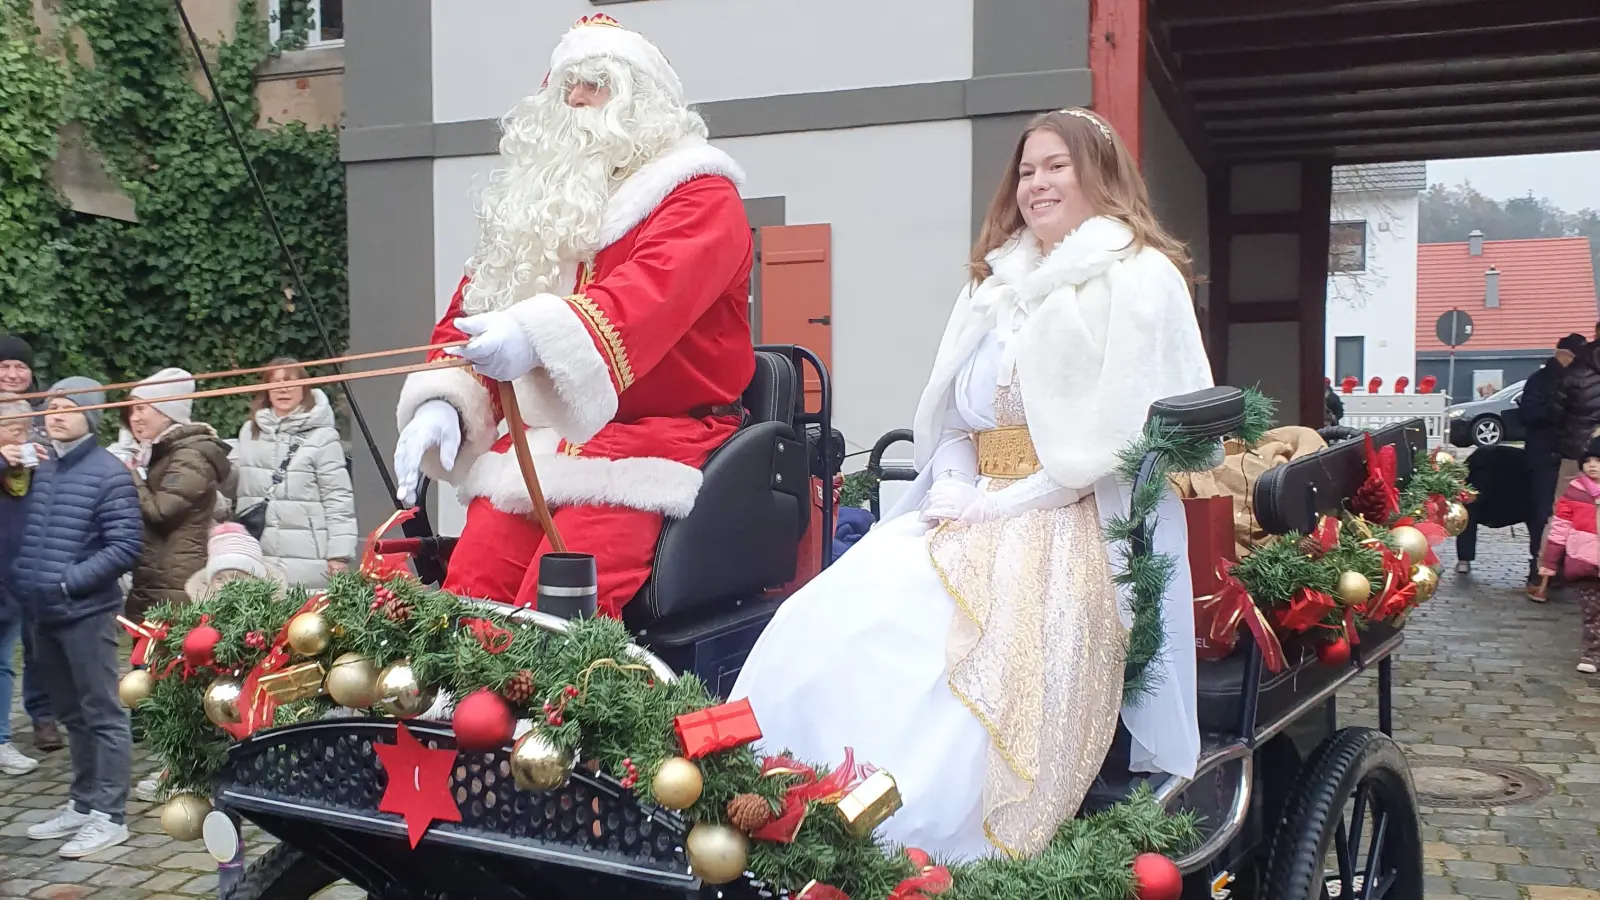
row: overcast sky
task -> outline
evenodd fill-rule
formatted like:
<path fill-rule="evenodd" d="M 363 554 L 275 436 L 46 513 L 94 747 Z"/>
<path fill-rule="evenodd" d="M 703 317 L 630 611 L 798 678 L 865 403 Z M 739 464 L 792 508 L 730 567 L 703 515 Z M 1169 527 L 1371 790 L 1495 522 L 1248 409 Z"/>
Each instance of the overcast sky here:
<path fill-rule="evenodd" d="M 1572 153 L 1435 161 L 1427 162 L 1427 176 L 1429 184 L 1442 183 L 1452 186 L 1468 181 L 1479 191 L 1490 198 L 1503 200 L 1526 195 L 1531 191 L 1535 196 L 1547 197 L 1558 207 L 1574 212 L 1584 208 L 1600 209 L 1600 150 Z"/>

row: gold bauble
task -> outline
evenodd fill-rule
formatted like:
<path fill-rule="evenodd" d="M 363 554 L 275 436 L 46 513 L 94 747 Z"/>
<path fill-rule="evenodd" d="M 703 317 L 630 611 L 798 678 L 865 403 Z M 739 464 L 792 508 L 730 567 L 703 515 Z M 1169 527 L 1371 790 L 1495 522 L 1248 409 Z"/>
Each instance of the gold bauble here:
<path fill-rule="evenodd" d="M 1429 550 L 1429 544 L 1426 536 L 1418 529 L 1408 525 L 1402 525 L 1393 529 L 1391 533 L 1394 539 L 1394 543 L 1407 558 L 1410 563 L 1415 564 L 1423 562 L 1427 557 Z"/>
<path fill-rule="evenodd" d="M 1431 598 L 1434 594 L 1439 582 L 1439 576 L 1432 568 L 1424 564 L 1418 564 L 1413 567 L 1410 582 L 1415 588 L 1418 602 L 1422 602 Z"/>
<path fill-rule="evenodd" d="M 332 639 L 332 629 L 326 618 L 321 613 L 308 612 L 299 614 L 289 621 L 286 635 L 288 644 L 298 654 L 304 656 L 315 656 L 326 650 Z"/>
<path fill-rule="evenodd" d="M 1447 505 L 1442 522 L 1447 534 L 1453 537 L 1458 536 L 1465 530 L 1469 522 L 1469 513 L 1465 505 L 1457 501 L 1450 501 Z"/>
<path fill-rule="evenodd" d="M 173 796 L 165 802 L 161 809 L 160 820 L 163 831 L 176 841 L 189 842 L 197 840 L 202 836 L 204 820 L 212 808 L 211 803 L 205 798 L 193 793 L 181 793 Z"/>
<path fill-rule="evenodd" d="M 555 790 L 566 784 L 575 764 L 575 754 L 561 749 L 540 731 L 534 730 L 527 733 L 514 744 L 510 762 L 513 777 L 517 786 L 525 790 L 543 792 Z"/>
<path fill-rule="evenodd" d="M 684 810 L 694 805 L 701 795 L 703 787 L 702 773 L 696 764 L 684 757 L 671 757 L 664 761 L 656 773 L 652 783 L 652 792 L 657 803 L 664 808 L 675 810 Z"/>
<path fill-rule="evenodd" d="M 125 707 L 132 709 L 150 696 L 153 691 L 154 680 L 148 670 L 142 669 L 136 669 L 131 671 L 120 680 L 118 687 L 119 698 Z"/>
<path fill-rule="evenodd" d="M 220 727 L 239 723 L 242 719 L 240 708 L 242 693 L 242 683 L 236 679 L 228 677 L 219 677 L 206 688 L 202 701 L 205 714 L 212 723 Z"/>
<path fill-rule="evenodd" d="M 431 708 L 435 697 L 435 689 L 422 685 L 408 659 L 402 659 L 384 668 L 377 676 L 376 691 L 380 707 L 391 715 L 402 719 L 416 717 Z"/>
<path fill-rule="evenodd" d="M 693 826 L 685 841 L 685 848 L 692 873 L 708 884 L 716 885 L 729 883 L 739 878 L 746 870 L 749 852 L 748 839 L 743 833 L 727 825 L 700 822 Z"/>
<path fill-rule="evenodd" d="M 1372 589 L 1370 580 L 1360 573 L 1347 569 L 1340 574 L 1337 585 L 1337 592 L 1341 601 L 1349 606 L 1365 602 L 1370 596 Z"/>
<path fill-rule="evenodd" d="M 372 707 L 378 700 L 376 684 L 378 672 L 372 661 L 357 653 L 351 652 L 340 656 L 335 660 L 326 677 L 325 684 L 328 695 L 341 706 L 356 709 L 366 709 Z"/>

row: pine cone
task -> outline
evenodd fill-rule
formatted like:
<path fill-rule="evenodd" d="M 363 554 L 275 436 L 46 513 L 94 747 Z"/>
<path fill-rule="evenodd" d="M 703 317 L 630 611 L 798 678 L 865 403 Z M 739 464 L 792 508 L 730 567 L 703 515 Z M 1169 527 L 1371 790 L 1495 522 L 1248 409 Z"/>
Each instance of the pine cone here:
<path fill-rule="evenodd" d="M 395 622 L 404 622 L 409 618 L 411 611 L 411 604 L 403 598 L 395 595 L 391 595 L 381 601 L 380 612 L 386 617 Z"/>
<path fill-rule="evenodd" d="M 533 672 L 526 670 L 522 670 L 516 674 L 506 683 L 501 693 L 505 700 L 514 705 L 521 705 L 526 703 L 533 695 L 535 688 Z"/>
<path fill-rule="evenodd" d="M 728 803 L 727 814 L 732 825 L 739 830 L 747 834 L 758 831 L 773 821 L 774 815 L 768 802 L 760 796 L 753 794 L 739 794 Z"/>
<path fill-rule="evenodd" d="M 1308 535 L 1302 538 L 1298 544 L 1298 549 L 1303 553 L 1313 558 L 1321 558 L 1323 554 L 1320 543 L 1315 536 Z"/>

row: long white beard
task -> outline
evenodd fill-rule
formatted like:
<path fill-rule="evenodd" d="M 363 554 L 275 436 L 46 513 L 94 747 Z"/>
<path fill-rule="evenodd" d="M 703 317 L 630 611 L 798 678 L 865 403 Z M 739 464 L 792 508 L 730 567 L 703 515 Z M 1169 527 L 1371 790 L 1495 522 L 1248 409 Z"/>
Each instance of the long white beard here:
<path fill-rule="evenodd" d="M 614 96 L 602 107 L 574 108 L 565 104 L 566 91 L 554 85 L 522 101 L 503 121 L 502 155 L 509 165 L 492 176 L 479 205 L 480 238 L 468 271 L 472 276 L 462 298 L 468 314 L 503 309 L 538 293 L 565 293 L 574 287 L 561 281 L 570 277 L 575 263 L 598 251 L 606 205 L 622 179 L 690 133 L 705 134 L 700 118 L 684 108 L 667 105 L 651 91 L 633 89 L 640 83 L 638 74 L 617 61 L 597 58 L 578 65 L 568 78 L 610 85 Z"/>

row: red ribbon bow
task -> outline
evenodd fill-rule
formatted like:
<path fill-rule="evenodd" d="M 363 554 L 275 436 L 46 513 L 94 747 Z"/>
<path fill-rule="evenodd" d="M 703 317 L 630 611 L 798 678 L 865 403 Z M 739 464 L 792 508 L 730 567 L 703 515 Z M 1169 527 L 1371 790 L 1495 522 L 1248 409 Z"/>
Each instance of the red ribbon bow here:
<path fill-rule="evenodd" d="M 124 617 L 119 615 L 116 620 L 135 640 L 130 659 L 130 665 L 135 667 L 148 665 L 149 655 L 155 643 L 165 639 L 169 631 L 169 626 L 163 623 L 147 621 L 138 625 Z"/>
<path fill-rule="evenodd" d="M 1379 550 L 1382 559 L 1383 583 L 1380 589 L 1376 591 L 1363 613 L 1371 621 L 1382 621 L 1401 614 L 1415 603 L 1416 590 L 1409 578 L 1409 568 L 1404 555 L 1381 544 Z"/>
<path fill-rule="evenodd" d="M 1216 576 L 1222 587 L 1214 594 L 1196 601 L 1213 612 L 1207 640 L 1216 645 L 1230 645 L 1241 623 L 1249 628 L 1262 652 L 1264 664 L 1274 673 L 1282 671 L 1286 664 L 1283 648 L 1270 624 L 1242 583 L 1231 572 L 1232 563 L 1226 560 L 1219 560 L 1216 566 Z"/>
<path fill-rule="evenodd" d="M 1292 597 L 1288 605 L 1276 608 L 1273 615 L 1279 628 L 1292 633 L 1302 633 L 1308 631 L 1323 621 L 1337 606 L 1333 597 L 1325 593 L 1302 586 Z"/>
<path fill-rule="evenodd" d="M 918 849 L 909 848 L 904 852 L 907 857 L 918 870 L 918 874 L 902 881 L 892 890 L 887 900 L 926 900 L 930 897 L 939 895 L 949 890 L 953 883 L 952 875 L 946 867 L 933 865 L 932 861 L 928 854 Z"/>
<path fill-rule="evenodd" d="M 1323 554 L 1332 550 L 1338 545 L 1342 521 L 1333 515 L 1323 517 L 1312 534 L 1313 538 Z"/>
<path fill-rule="evenodd" d="M 466 625 L 485 651 L 491 654 L 498 654 L 506 651 L 511 645 L 513 641 L 513 636 L 511 632 L 484 618 L 471 618 L 462 620 L 462 624 Z"/>
<path fill-rule="evenodd" d="M 417 507 L 405 510 L 398 510 L 368 536 L 359 569 L 360 574 L 372 580 L 386 582 L 398 577 L 413 577 L 409 564 L 410 555 L 405 553 L 379 554 L 376 548 L 383 534 L 415 517 L 419 511 Z"/>
<path fill-rule="evenodd" d="M 852 748 L 846 748 L 842 764 L 825 777 L 819 779 L 813 768 L 788 756 L 764 759 L 761 776 L 797 776 L 800 780 L 788 788 L 784 798 L 784 809 L 776 819 L 751 835 L 754 839 L 782 843 L 792 843 L 799 832 L 811 803 L 833 803 L 841 799 L 877 769 L 868 765 L 856 766 Z"/>
<path fill-rule="evenodd" d="M 1399 496 L 1395 484 L 1397 477 L 1397 459 L 1395 447 L 1390 445 L 1378 450 L 1369 432 L 1365 437 L 1365 452 L 1368 472 L 1366 480 L 1366 484 L 1377 484 L 1383 504 L 1383 509 L 1378 520 L 1385 521 L 1399 509 Z"/>
<path fill-rule="evenodd" d="M 290 622 L 300 614 L 321 612 L 329 606 L 330 602 L 326 594 L 319 593 L 309 598 L 295 614 L 291 615 L 275 636 L 267 655 L 250 670 L 242 686 L 239 704 L 240 719 L 238 723 L 221 726 L 233 739 L 241 740 L 258 730 L 272 725 L 277 703 L 260 685 L 260 679 L 285 666 L 291 659 L 287 639 Z"/>

